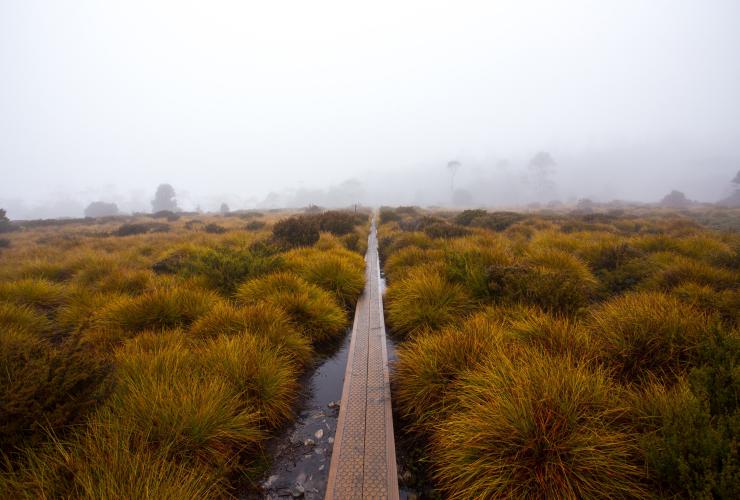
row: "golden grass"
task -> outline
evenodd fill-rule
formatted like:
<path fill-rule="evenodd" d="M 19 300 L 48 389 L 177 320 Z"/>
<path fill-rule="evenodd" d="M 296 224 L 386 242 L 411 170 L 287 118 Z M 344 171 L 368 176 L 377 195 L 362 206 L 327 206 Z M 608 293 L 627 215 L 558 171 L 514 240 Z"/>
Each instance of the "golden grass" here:
<path fill-rule="evenodd" d="M 182 285 L 157 288 L 136 297 L 121 297 L 109 303 L 99 314 L 98 325 L 104 328 L 113 329 L 117 328 L 132 332 L 155 328 L 168 328 L 188 325 L 206 313 L 220 301 L 218 295 L 210 291 Z"/>
<path fill-rule="evenodd" d="M 600 356 L 604 363 L 615 371 L 616 376 L 623 380 L 638 382 L 650 375 L 669 379 L 683 371 L 696 356 L 699 348 L 710 328 L 710 322 L 704 314 L 676 298 L 659 292 L 633 292 L 613 299 L 601 305 L 591 313 L 588 324 Z"/>
<path fill-rule="evenodd" d="M 0 475 L 0 489 L 8 498 L 29 499 L 73 498 L 94 499 L 119 499 L 130 498 L 158 500 L 179 500 L 185 498 L 218 499 L 228 495 L 227 485 L 222 475 L 212 469 L 194 464 L 177 462 L 169 459 L 170 451 L 166 446 L 157 448 L 146 445 L 143 438 L 130 428 L 99 420 L 95 420 L 83 429 L 74 438 L 65 440 L 53 437 L 49 446 L 36 450 L 28 450 L 14 472 Z"/>
<path fill-rule="evenodd" d="M 302 249 L 289 252 L 285 255 L 286 266 L 308 282 L 334 294 L 338 302 L 347 309 L 351 309 L 356 303 L 364 287 L 365 277 L 365 266 L 363 258 L 357 254 L 349 251 L 336 249 L 323 251 L 311 249 Z"/>
<path fill-rule="evenodd" d="M 45 310 L 49 310 L 57 307 L 63 304 L 66 299 L 66 290 L 65 286 L 43 279 L 34 279 L 30 278 L 7 282 L 0 282 L 0 301 L 10 302 L 17 304 L 30 306 Z"/>
<path fill-rule="evenodd" d="M 259 411 L 268 427 L 275 428 L 287 421 L 293 416 L 293 406 L 297 392 L 297 368 L 282 351 L 274 346 L 266 339 L 257 337 L 247 332 L 229 337 L 220 337 L 209 342 L 203 347 L 200 360 L 208 376 L 220 376 L 225 380 L 238 392 L 248 405 L 253 406 Z"/>
<path fill-rule="evenodd" d="M 253 305 L 239 307 L 235 307 L 225 303 L 217 305 L 193 324 L 190 330 L 191 335 L 197 338 L 215 338 L 221 335 L 232 335 L 247 332 L 265 338 L 275 347 L 297 364 L 304 367 L 308 366 L 313 359 L 313 348 L 310 341 L 290 322 L 290 318 L 281 307 L 265 302 L 260 302 Z"/>
<path fill-rule="evenodd" d="M 619 391 L 610 381 L 605 372 L 574 363 L 567 358 L 555 357 L 533 350 L 512 358 L 499 353 L 481 368 L 469 371 L 459 383 L 457 408 L 434 431 L 434 474 L 449 499 L 486 498 L 560 498 L 643 497 L 646 493 L 641 483 L 642 469 L 632 461 L 636 450 L 634 437 L 621 430 L 618 424 L 625 411 L 614 400 Z"/>
<path fill-rule="evenodd" d="M 441 331 L 418 335 L 411 341 L 405 343 L 397 350 L 397 360 L 393 367 L 393 400 L 401 415 L 405 419 L 417 430 L 422 431 L 445 415 L 454 400 L 455 390 L 450 394 L 449 388 L 459 377 L 462 371 L 475 368 L 497 344 L 503 342 L 505 333 L 500 323 L 491 320 L 487 314 L 479 313 L 469 318 L 458 326 L 449 326 Z"/>
<path fill-rule="evenodd" d="M 11 330 L 18 330 L 42 336 L 50 332 L 52 328 L 52 324 L 47 317 L 29 306 L 0 302 L 0 329 Z"/>
<path fill-rule="evenodd" d="M 406 336 L 429 330 L 438 329 L 458 320 L 467 314 L 473 308 L 474 303 L 471 297 L 461 285 L 450 283 L 438 274 L 421 266 L 416 269 L 405 278 L 388 289 L 385 297 L 387 316 L 391 327 L 394 332 Z"/>
<path fill-rule="evenodd" d="M 331 294 L 291 273 L 282 272 L 269 275 L 249 281 L 240 287 L 236 294 L 236 299 L 240 304 L 253 305 L 263 302 L 273 305 L 284 310 L 290 319 L 291 324 L 308 337 L 312 342 L 320 342 L 336 338 L 344 332 L 348 325 L 347 313 L 339 306 Z"/>

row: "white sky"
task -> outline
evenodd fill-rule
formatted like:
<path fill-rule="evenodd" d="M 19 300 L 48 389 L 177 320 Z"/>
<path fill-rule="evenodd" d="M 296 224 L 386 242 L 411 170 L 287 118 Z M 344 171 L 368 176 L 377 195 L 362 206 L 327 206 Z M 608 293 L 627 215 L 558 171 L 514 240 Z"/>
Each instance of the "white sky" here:
<path fill-rule="evenodd" d="M 464 167 L 491 168 L 497 158 L 527 158 L 542 149 L 554 152 L 563 181 L 576 183 L 584 170 L 592 176 L 586 192 L 614 172 L 587 160 L 612 151 L 646 150 L 645 165 L 631 167 L 656 179 L 678 169 L 674 184 L 696 185 L 695 178 L 730 179 L 740 157 L 740 0 L 448 1 L 170 1 L 0 0 L 0 201 L 18 199 L 31 203 L 66 197 L 84 202 L 106 197 L 147 204 L 158 182 L 171 182 L 183 199 L 216 203 L 221 198 L 247 205 L 275 190 L 330 187 L 352 177 L 371 182 L 371 172 L 404 170 L 402 176 L 423 167 L 444 178 L 447 159 L 460 158 Z M 630 197 L 627 178 L 614 180 L 613 196 Z M 676 186 L 655 186 L 659 193 Z"/>

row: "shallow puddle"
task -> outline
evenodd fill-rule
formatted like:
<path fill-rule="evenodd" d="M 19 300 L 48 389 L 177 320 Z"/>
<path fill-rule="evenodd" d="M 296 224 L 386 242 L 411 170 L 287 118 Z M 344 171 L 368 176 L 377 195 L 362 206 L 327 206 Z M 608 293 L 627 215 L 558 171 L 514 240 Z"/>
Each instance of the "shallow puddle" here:
<path fill-rule="evenodd" d="M 305 498 L 310 499 L 320 499 L 324 497 L 338 416 L 351 333 L 349 331 L 338 349 L 323 360 L 310 376 L 307 383 L 308 393 L 295 422 L 284 433 L 276 439 L 271 450 L 273 461 L 267 477 L 262 485 L 265 499 Z"/>

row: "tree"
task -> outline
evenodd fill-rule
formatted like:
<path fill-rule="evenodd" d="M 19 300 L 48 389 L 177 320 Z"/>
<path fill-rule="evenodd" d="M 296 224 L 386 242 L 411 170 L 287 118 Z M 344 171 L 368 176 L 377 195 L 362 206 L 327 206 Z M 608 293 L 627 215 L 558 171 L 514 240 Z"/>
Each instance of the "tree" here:
<path fill-rule="evenodd" d="M 95 218 L 100 217 L 113 216 L 118 214 L 118 206 L 114 203 L 110 203 L 99 201 L 90 203 L 85 209 L 84 212 L 85 217 Z"/>
<path fill-rule="evenodd" d="M 557 164 L 550 154 L 544 151 L 540 151 L 531 158 L 528 166 L 534 181 L 537 194 L 541 196 L 549 195 L 551 197 L 555 190 L 555 184 L 550 177 L 555 173 L 555 168 Z"/>
<path fill-rule="evenodd" d="M 736 184 L 740 185 L 740 170 L 739 170 L 736 175 L 731 182 L 735 184 Z"/>
<path fill-rule="evenodd" d="M 151 201 L 152 206 L 152 210 L 154 213 L 162 211 L 169 211 L 174 212 L 179 210 L 175 197 L 175 189 L 169 184 L 160 184 L 157 189 L 154 200 Z"/>
<path fill-rule="evenodd" d="M 1 208 L 0 209 L 0 233 L 7 232 L 9 232 L 13 229 L 11 225 L 10 221 L 6 215 L 6 210 Z"/>
<path fill-rule="evenodd" d="M 447 162 L 447 168 L 451 175 L 451 193 L 454 193 L 454 178 L 457 172 L 461 166 L 461 162 L 454 160 Z"/>
<path fill-rule="evenodd" d="M 660 205 L 664 207 L 673 208 L 685 208 L 691 205 L 692 202 L 688 199 L 686 197 L 684 193 L 676 190 L 673 190 L 661 200 Z"/>
<path fill-rule="evenodd" d="M 224 203 L 221 204 L 220 209 L 220 213 L 223 214 L 227 214 L 230 212 L 230 208 L 228 204 L 224 202 Z"/>

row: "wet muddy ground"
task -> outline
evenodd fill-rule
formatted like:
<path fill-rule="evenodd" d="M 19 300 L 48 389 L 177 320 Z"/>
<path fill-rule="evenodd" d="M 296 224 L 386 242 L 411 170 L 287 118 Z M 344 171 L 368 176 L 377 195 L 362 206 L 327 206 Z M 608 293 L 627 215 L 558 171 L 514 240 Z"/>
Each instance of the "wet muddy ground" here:
<path fill-rule="evenodd" d="M 282 499 L 295 498 L 320 499 L 324 497 L 336 428 L 349 345 L 351 335 L 349 331 L 343 341 L 334 351 L 327 354 L 310 376 L 306 385 L 307 391 L 297 419 L 286 431 L 273 442 L 270 451 L 272 465 L 262 485 L 264 499 Z"/>

